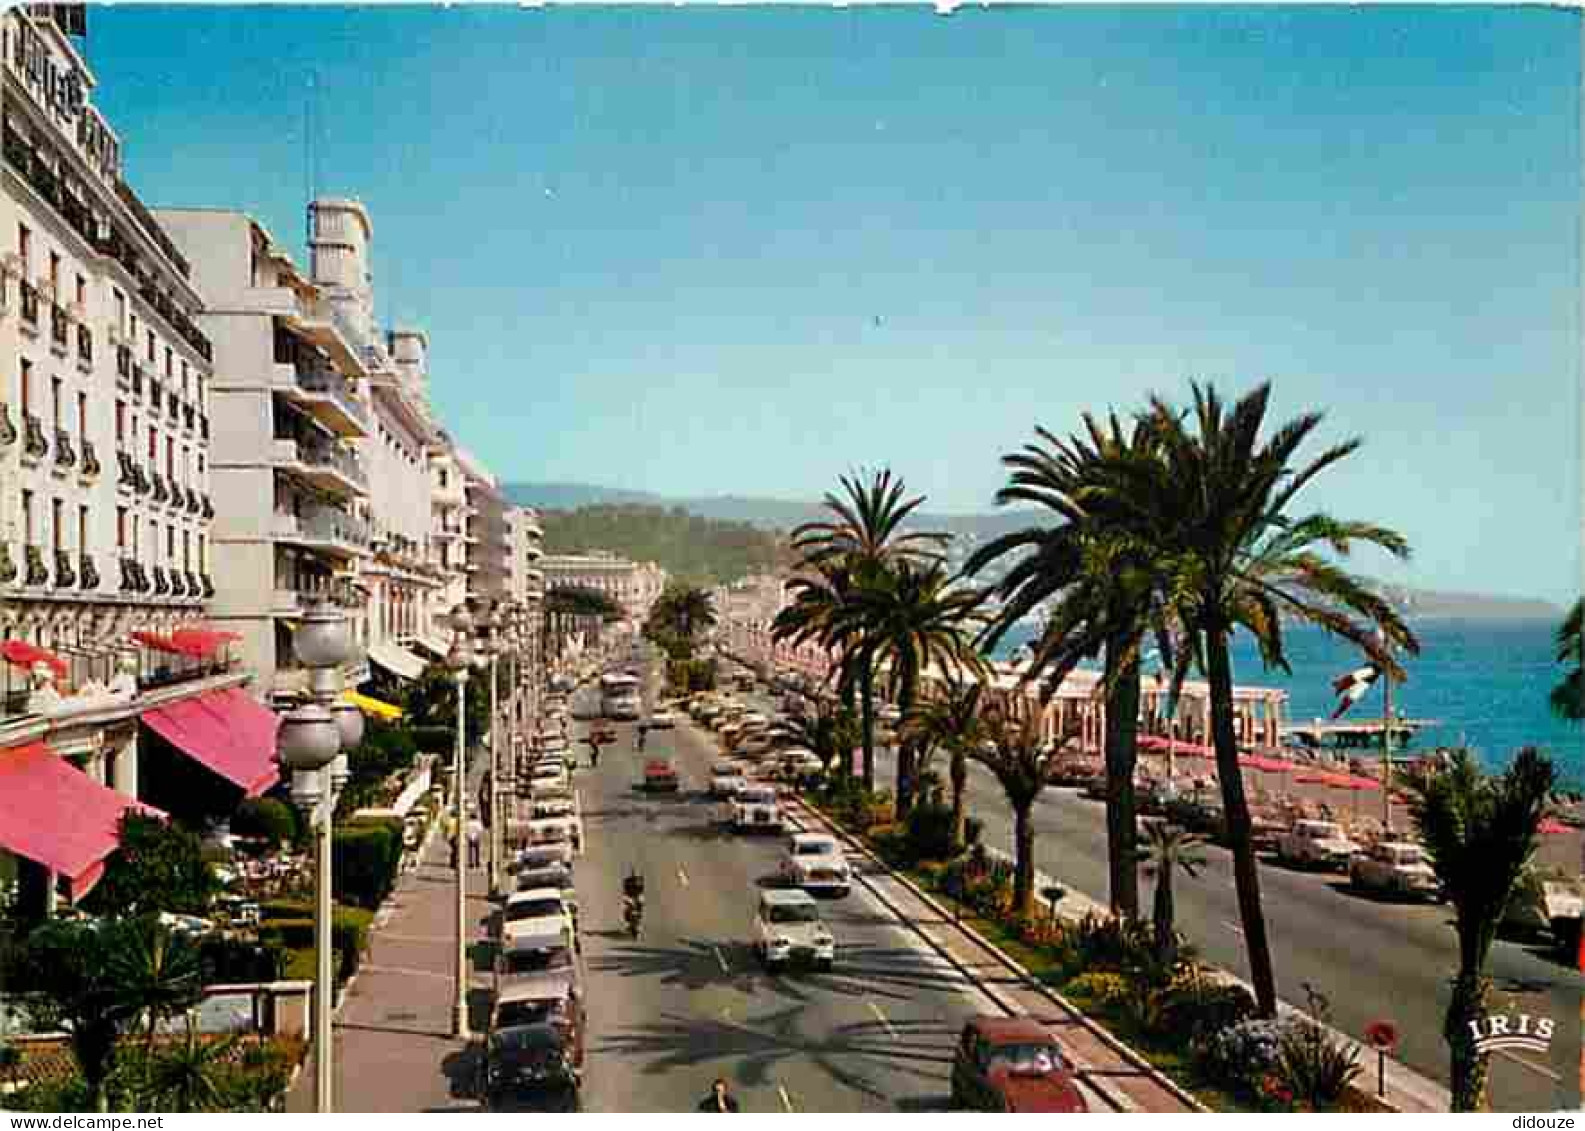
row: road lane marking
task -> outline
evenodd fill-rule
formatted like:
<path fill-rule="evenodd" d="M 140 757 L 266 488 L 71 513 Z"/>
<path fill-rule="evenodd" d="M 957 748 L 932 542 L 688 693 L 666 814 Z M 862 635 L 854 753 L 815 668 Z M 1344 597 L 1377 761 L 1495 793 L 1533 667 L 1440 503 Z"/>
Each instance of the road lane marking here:
<path fill-rule="evenodd" d="M 1561 1081 L 1561 1076 L 1549 1068 L 1522 1057 L 1509 1050 L 1503 1049 L 1496 1049 L 1495 1055 L 1503 1057 L 1531 1071 L 1555 1081 Z"/>
<path fill-rule="evenodd" d="M 681 885 L 686 888 L 689 884 L 688 878 L 683 868 L 679 865 L 677 869 L 677 876 Z"/>
<path fill-rule="evenodd" d="M 727 974 L 731 972 L 727 962 L 719 946 L 713 946 L 712 949 L 723 972 Z"/>
<path fill-rule="evenodd" d="M 880 1008 L 873 1002 L 867 1002 L 869 1009 L 879 1021 L 893 1040 L 897 1039 L 898 1034 Z"/>
<path fill-rule="evenodd" d="M 1222 925 L 1242 936 L 1244 932 L 1243 928 L 1238 924 L 1223 919 Z"/>
<path fill-rule="evenodd" d="M 785 1087 L 778 1085 L 778 1092 L 785 1111 L 789 1113 L 795 1113 L 795 1109 Z"/>

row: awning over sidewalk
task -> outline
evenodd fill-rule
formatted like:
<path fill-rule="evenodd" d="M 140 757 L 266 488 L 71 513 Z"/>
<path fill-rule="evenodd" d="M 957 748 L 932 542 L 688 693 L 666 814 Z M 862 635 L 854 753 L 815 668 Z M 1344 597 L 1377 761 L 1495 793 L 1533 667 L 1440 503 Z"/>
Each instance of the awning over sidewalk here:
<path fill-rule="evenodd" d="M 369 646 L 368 659 L 401 678 L 410 681 L 417 679 L 421 676 L 426 665 L 423 659 L 392 641 L 380 641 Z"/>
<path fill-rule="evenodd" d="M 429 653 L 437 660 L 444 660 L 449 654 L 449 645 L 438 637 L 431 635 L 421 635 L 414 637 L 413 643 Z"/>
<path fill-rule="evenodd" d="M 213 691 L 143 712 L 140 718 L 154 731 L 211 770 L 242 788 L 248 796 L 257 796 L 280 780 L 276 755 L 276 735 L 280 718 L 254 701 L 238 687 Z"/>
<path fill-rule="evenodd" d="M 5 640 L 0 646 L 0 656 L 13 665 L 30 670 L 36 663 L 45 663 L 54 671 L 58 678 L 65 678 L 69 669 L 66 661 L 48 650 L 20 640 Z"/>
<path fill-rule="evenodd" d="M 179 628 L 169 636 L 169 640 L 190 655 L 205 658 L 213 657 L 219 650 L 231 643 L 242 639 L 239 634 L 205 627 Z"/>
<path fill-rule="evenodd" d="M 395 721 L 401 719 L 404 713 L 401 708 L 378 699 L 355 691 L 348 691 L 341 697 L 346 701 L 356 706 L 366 714 L 387 721 Z"/>
<path fill-rule="evenodd" d="M 103 873 L 105 859 L 118 847 L 120 817 L 129 809 L 160 817 L 166 814 L 94 781 L 48 747 L 37 743 L 0 751 L 0 846 L 69 878 L 73 901 L 88 893 Z"/>

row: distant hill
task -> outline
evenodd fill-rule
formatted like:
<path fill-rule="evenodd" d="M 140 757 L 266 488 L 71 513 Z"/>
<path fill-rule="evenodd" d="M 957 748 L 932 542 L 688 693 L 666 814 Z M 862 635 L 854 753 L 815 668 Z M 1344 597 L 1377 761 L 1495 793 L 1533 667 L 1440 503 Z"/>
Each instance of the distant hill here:
<path fill-rule="evenodd" d="M 782 540 L 773 533 L 744 523 L 727 522 L 691 514 L 679 507 L 669 508 L 632 503 L 588 505 L 565 511 L 547 507 L 540 510 L 545 552 L 552 555 L 608 550 L 634 561 L 656 561 L 674 578 L 705 585 L 735 581 L 751 574 L 775 569 L 787 560 Z"/>
<path fill-rule="evenodd" d="M 663 496 L 646 492 L 565 483 L 561 484 L 506 484 L 507 498 L 519 505 L 567 510 L 591 505 L 632 504 L 672 511 L 763 532 L 786 532 L 803 522 L 826 519 L 827 513 L 818 502 L 725 495 L 693 498 Z M 1400 586 L 1387 586 L 1390 596 L 1414 618 L 1451 618 L 1505 620 L 1542 619 L 1560 621 L 1565 612 L 1546 601 L 1528 598 L 1414 589 Z M 910 523 L 910 527 L 951 532 L 956 538 L 952 556 L 957 562 L 970 548 L 1028 523 L 1032 512 L 1021 509 L 971 514 L 919 512 Z M 721 558 L 719 566 L 729 569 L 730 556 Z M 714 575 L 725 581 L 744 574 Z M 999 572 L 993 569 L 983 576 L 989 581 Z M 614 528 L 605 531 L 607 536 L 620 537 Z M 603 546 L 626 554 L 617 545 Z M 637 556 L 661 560 L 653 554 Z M 550 540 L 550 526 L 547 522 L 547 544 Z M 772 559 L 757 556 L 756 563 Z"/>

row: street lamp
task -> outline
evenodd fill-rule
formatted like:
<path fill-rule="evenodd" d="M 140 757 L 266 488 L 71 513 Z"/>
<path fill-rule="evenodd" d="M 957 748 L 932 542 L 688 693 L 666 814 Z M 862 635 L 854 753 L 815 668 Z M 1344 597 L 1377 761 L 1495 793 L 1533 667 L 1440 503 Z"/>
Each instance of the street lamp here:
<path fill-rule="evenodd" d="M 498 780 L 500 772 L 499 746 L 498 661 L 501 650 L 502 620 L 498 609 L 492 608 L 480 617 L 478 623 L 479 651 L 489 673 L 490 708 L 487 734 L 480 738 L 487 741 L 489 754 L 489 787 L 485 800 L 486 812 L 480 816 L 488 817 L 487 833 L 489 837 L 487 864 L 491 898 L 500 896 L 498 796 Z"/>
<path fill-rule="evenodd" d="M 315 916 L 316 982 L 314 1034 L 316 1111 L 323 1113 L 334 1111 L 333 1082 L 332 1011 L 334 999 L 332 892 L 332 821 L 337 799 L 349 776 L 347 751 L 362 741 L 363 718 L 354 705 L 335 703 L 341 691 L 340 668 L 354 656 L 355 645 L 343 614 L 323 598 L 310 598 L 293 640 L 293 651 L 308 670 L 312 698 L 283 717 L 278 733 L 278 759 L 291 776 L 290 796 L 316 829 L 316 897 Z"/>
<path fill-rule="evenodd" d="M 453 611 L 449 622 L 455 637 L 446 663 L 455 680 L 457 691 L 457 721 L 453 775 L 455 823 L 456 900 L 456 965 L 452 1035 L 465 1040 L 470 1037 L 467 994 L 469 982 L 467 946 L 466 899 L 467 878 L 465 788 L 466 709 L 465 687 L 474 658 L 471 637 L 474 622 L 463 603 Z"/>

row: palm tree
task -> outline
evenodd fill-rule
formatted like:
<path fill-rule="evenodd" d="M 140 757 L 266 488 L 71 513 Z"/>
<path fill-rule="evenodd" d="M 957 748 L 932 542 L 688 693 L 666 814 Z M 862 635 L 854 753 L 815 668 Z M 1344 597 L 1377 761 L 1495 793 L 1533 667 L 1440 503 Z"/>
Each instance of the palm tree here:
<path fill-rule="evenodd" d="M 785 589 L 793 599 L 778 612 L 772 623 L 771 634 L 773 641 L 798 646 L 813 643 L 829 651 L 842 643 L 832 631 L 833 620 L 851 599 L 852 583 L 848 570 L 841 563 L 827 562 L 818 566 L 806 566 L 804 573 L 791 579 Z M 856 683 L 843 677 L 837 687 L 848 709 L 856 715 L 858 710 Z M 855 769 L 851 764 L 845 768 L 850 777 Z"/>
<path fill-rule="evenodd" d="M 618 619 L 623 615 L 622 607 L 607 594 L 596 589 L 578 586 L 563 586 L 546 591 L 542 605 L 546 639 L 552 643 L 554 654 L 558 654 L 566 638 L 580 621 L 609 622 Z"/>
<path fill-rule="evenodd" d="M 987 767 L 999 782 L 1014 817 L 1014 913 L 1022 917 L 1034 913 L 1034 847 L 1033 806 L 1050 781 L 1061 756 L 1064 740 L 1047 745 L 1042 736 L 1040 713 L 1021 709 L 1017 702 L 1006 704 L 998 703 L 987 709 L 984 718 L 984 739 L 970 751 L 970 757 Z"/>
<path fill-rule="evenodd" d="M 923 495 L 905 499 L 905 483 L 886 468 L 870 474 L 867 484 L 856 475 L 839 477 L 845 498 L 828 492 L 823 503 L 833 516 L 832 521 L 804 523 L 793 531 L 793 546 L 800 556 L 802 569 L 819 573 L 833 567 L 836 573 L 823 575 L 829 581 L 842 580 L 845 586 L 829 585 L 823 600 L 838 599 L 844 608 L 848 593 L 873 583 L 875 574 L 892 561 L 902 559 L 921 561 L 937 559 L 949 535 L 932 532 L 904 532 L 901 525 L 924 501 Z M 828 646 L 846 645 L 843 684 L 856 688 L 859 699 L 865 788 L 874 789 L 874 657 L 864 637 L 833 636 L 828 623 L 811 637 Z"/>
<path fill-rule="evenodd" d="M 158 1102 L 158 1109 L 185 1113 L 223 1111 L 229 1106 L 226 1085 L 228 1080 L 227 1063 L 240 1039 L 235 1034 L 211 1039 L 201 1036 L 190 1015 L 183 1040 L 175 1042 L 154 1059 L 150 1067 L 150 1087 Z"/>
<path fill-rule="evenodd" d="M 1155 880 L 1152 912 L 1154 941 L 1157 961 L 1167 967 L 1174 965 L 1176 945 L 1173 879 L 1175 871 L 1180 870 L 1193 879 L 1207 861 L 1200 849 L 1203 838 L 1178 826 L 1156 820 L 1145 827 L 1145 844 L 1138 852 L 1137 859 Z"/>
<path fill-rule="evenodd" d="M 1585 599 L 1577 601 L 1556 633 L 1557 663 L 1574 666 L 1550 693 L 1551 708 L 1560 718 L 1570 721 L 1585 721 Z"/>
<path fill-rule="evenodd" d="M 1195 384 L 1192 424 L 1159 398 L 1153 398 L 1147 415 L 1158 448 L 1146 457 L 1132 451 L 1104 458 L 1092 473 L 1094 502 L 1119 528 L 1149 548 L 1155 589 L 1170 599 L 1171 622 L 1184 632 L 1186 645 L 1172 660 L 1174 696 L 1192 664 L 1207 673 L 1213 736 L 1241 920 L 1257 1002 L 1263 1015 L 1275 1015 L 1276 992 L 1235 730 L 1230 645 L 1233 632 L 1242 627 L 1253 636 L 1265 666 L 1291 674 L 1284 648 L 1285 621 L 1310 622 L 1355 644 L 1386 673 L 1401 682 L 1405 676 L 1389 645 L 1416 655 L 1419 642 L 1387 601 L 1319 552 L 1347 555 L 1356 544 L 1375 545 L 1402 559 L 1410 554 L 1404 537 L 1384 527 L 1315 513 L 1295 517 L 1286 510 L 1297 494 L 1320 473 L 1358 450 L 1358 439 L 1334 445 L 1301 467 L 1291 466 L 1296 454 L 1324 418 L 1310 412 L 1280 427 L 1264 442 L 1260 436 L 1270 397 L 1270 384 L 1261 384 L 1226 412 L 1213 387 Z"/>
<path fill-rule="evenodd" d="M 112 975 L 123 1003 L 144 1020 L 146 1050 L 152 1048 L 158 1022 L 179 1014 L 198 1003 L 202 996 L 202 976 L 199 952 L 187 935 L 171 929 L 150 914 L 129 923 L 126 942 L 111 955 Z"/>
<path fill-rule="evenodd" d="M 809 749 L 820 759 L 824 773 L 828 778 L 841 755 L 852 748 L 857 727 L 851 713 L 845 708 L 817 699 L 808 709 L 791 714 L 776 724 L 771 733 L 771 740 L 779 746 L 794 746 Z"/>
<path fill-rule="evenodd" d="M 1533 748 L 1524 748 L 1500 777 L 1485 777 L 1467 751 L 1460 751 L 1446 768 L 1410 781 L 1411 813 L 1431 863 L 1454 909 L 1460 959 L 1444 1021 L 1444 1034 L 1451 1054 L 1452 1111 L 1475 1111 L 1483 1107 L 1487 1082 L 1487 1058 L 1474 1045 L 1472 1026 L 1484 1022 L 1489 984 L 1484 967 L 1514 887 L 1536 849 L 1539 824 L 1555 784 L 1554 764 Z"/>
<path fill-rule="evenodd" d="M 996 493 L 997 505 L 1031 504 L 1049 511 L 1056 522 L 1012 531 L 988 543 L 969 559 L 964 571 L 971 574 L 1000 559 L 1020 555 L 994 590 L 1003 603 L 983 642 L 992 649 L 1012 626 L 1044 602 L 1054 603 L 1023 679 L 1043 682 L 1047 701 L 1080 662 L 1104 652 L 1104 678 L 1100 688 L 1106 699 L 1104 747 L 1107 782 L 1107 827 L 1110 901 L 1113 911 L 1128 918 L 1138 918 L 1137 823 L 1134 783 L 1138 713 L 1141 693 L 1140 643 L 1147 630 L 1160 627 L 1161 616 L 1150 547 L 1130 535 L 1092 492 L 1094 474 L 1105 459 L 1153 459 L 1156 441 L 1149 420 L 1141 420 L 1127 436 L 1114 414 L 1105 425 L 1086 412 L 1085 433 L 1064 441 L 1037 427 L 1038 440 L 1001 460 L 1011 471 L 1010 483 Z"/>
<path fill-rule="evenodd" d="M 952 842 L 955 849 L 961 849 L 966 841 L 966 821 L 965 795 L 969 752 L 983 741 L 981 705 L 986 685 L 981 679 L 965 680 L 949 675 L 944 690 L 938 695 L 917 703 L 912 711 L 904 716 L 902 730 L 922 751 L 942 746 L 950 753 L 949 780 L 951 788 Z"/>
<path fill-rule="evenodd" d="M 859 587 L 847 607 L 836 612 L 832 622 L 838 635 L 849 640 L 848 649 L 865 651 L 875 670 L 884 670 L 884 690 L 905 716 L 913 709 L 925 674 L 985 673 L 984 662 L 973 642 L 973 630 L 983 619 L 978 611 L 985 595 L 978 589 L 957 585 L 939 562 L 917 563 L 905 557 L 871 572 L 869 583 Z M 896 814 L 901 819 L 911 810 L 916 781 L 916 744 L 906 739 L 899 744 L 896 771 Z"/>

